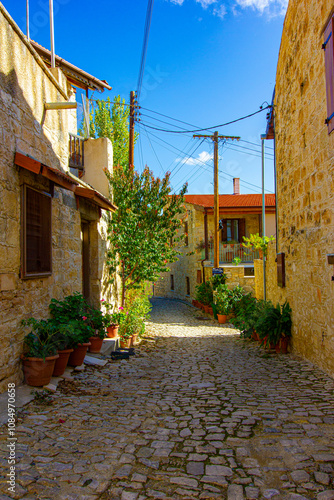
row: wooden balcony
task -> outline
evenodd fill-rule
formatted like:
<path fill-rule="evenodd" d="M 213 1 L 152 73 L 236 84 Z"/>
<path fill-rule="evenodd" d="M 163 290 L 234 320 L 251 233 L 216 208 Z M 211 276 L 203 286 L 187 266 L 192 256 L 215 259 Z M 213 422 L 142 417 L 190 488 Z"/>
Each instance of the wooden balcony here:
<path fill-rule="evenodd" d="M 69 167 L 75 168 L 79 170 L 83 170 L 84 166 L 84 138 L 75 134 L 69 133 Z"/>

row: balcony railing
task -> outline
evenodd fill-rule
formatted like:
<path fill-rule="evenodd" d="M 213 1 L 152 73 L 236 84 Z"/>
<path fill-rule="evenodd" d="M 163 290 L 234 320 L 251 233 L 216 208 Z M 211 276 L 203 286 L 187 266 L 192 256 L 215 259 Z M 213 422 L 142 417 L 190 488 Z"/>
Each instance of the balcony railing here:
<path fill-rule="evenodd" d="M 69 167 L 75 168 L 79 170 L 83 170 L 84 166 L 84 138 L 80 136 L 73 134 L 69 133 Z"/>
<path fill-rule="evenodd" d="M 242 263 L 252 263 L 255 259 L 259 259 L 259 252 L 247 249 L 242 246 L 242 244 L 224 244 L 220 243 L 219 255 L 219 259 L 220 263 L 226 263 L 224 264 L 232 263 L 233 259 L 237 257 L 240 258 Z M 209 248 L 209 260 L 213 262 L 214 260 L 214 252 L 213 248 Z M 204 259 L 206 251 L 202 250 L 202 259 Z"/>

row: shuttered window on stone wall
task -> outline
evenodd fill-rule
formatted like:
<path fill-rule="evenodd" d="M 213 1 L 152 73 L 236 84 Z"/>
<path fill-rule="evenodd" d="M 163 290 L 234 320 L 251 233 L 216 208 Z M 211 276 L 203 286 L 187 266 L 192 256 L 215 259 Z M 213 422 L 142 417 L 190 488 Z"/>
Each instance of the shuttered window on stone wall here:
<path fill-rule="evenodd" d="M 22 223 L 21 273 L 23 278 L 30 278 L 50 275 L 52 271 L 51 260 L 51 195 L 47 193 L 41 192 L 24 185 L 22 191 L 22 211 L 21 215 Z"/>
<path fill-rule="evenodd" d="M 328 128 L 328 133 L 332 132 L 334 128 L 334 39 L 333 29 L 334 23 L 334 17 L 332 17 L 325 30 L 324 35 L 324 42 L 323 47 L 325 55 L 326 84 L 327 108 L 327 116 L 326 121 Z"/>

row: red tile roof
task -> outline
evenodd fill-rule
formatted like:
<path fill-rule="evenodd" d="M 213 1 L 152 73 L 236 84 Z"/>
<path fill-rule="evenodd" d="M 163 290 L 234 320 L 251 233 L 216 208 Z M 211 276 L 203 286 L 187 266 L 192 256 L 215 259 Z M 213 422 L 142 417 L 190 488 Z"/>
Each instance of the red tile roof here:
<path fill-rule="evenodd" d="M 240 207 L 262 207 L 262 194 L 247 194 L 235 195 L 230 194 L 226 195 L 219 195 L 219 207 L 231 207 L 235 208 Z M 185 201 L 192 204 L 197 205 L 204 207 L 211 208 L 214 206 L 214 195 L 185 195 Z M 266 194 L 265 197 L 266 207 L 275 207 L 275 194 Z"/>

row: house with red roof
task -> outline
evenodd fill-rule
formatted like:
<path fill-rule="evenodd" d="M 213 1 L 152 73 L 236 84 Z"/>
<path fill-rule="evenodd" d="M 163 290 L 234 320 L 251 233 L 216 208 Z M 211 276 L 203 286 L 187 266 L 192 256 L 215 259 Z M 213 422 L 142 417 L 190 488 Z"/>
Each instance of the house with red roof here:
<path fill-rule="evenodd" d="M 193 195 L 185 195 L 187 218 L 184 224 L 185 237 L 184 245 L 180 250 L 179 260 L 170 265 L 171 271 L 163 274 L 161 280 L 154 286 L 154 295 L 180 298 L 189 300 L 194 297 L 196 285 L 211 276 L 213 267 L 214 227 L 214 195 L 205 194 Z M 239 179 L 235 178 L 233 184 L 235 193 L 219 195 L 219 213 L 222 228 L 220 232 L 220 259 L 219 266 L 224 268 L 229 278 L 230 284 L 239 284 L 249 291 L 254 290 L 254 260 L 259 258 L 258 251 L 251 251 L 243 247 L 243 236 L 248 237 L 252 234 L 258 233 L 262 236 L 262 194 L 240 194 Z M 275 194 L 265 194 L 265 236 L 276 235 L 276 217 Z M 233 262 L 236 257 L 242 260 L 237 267 Z"/>

